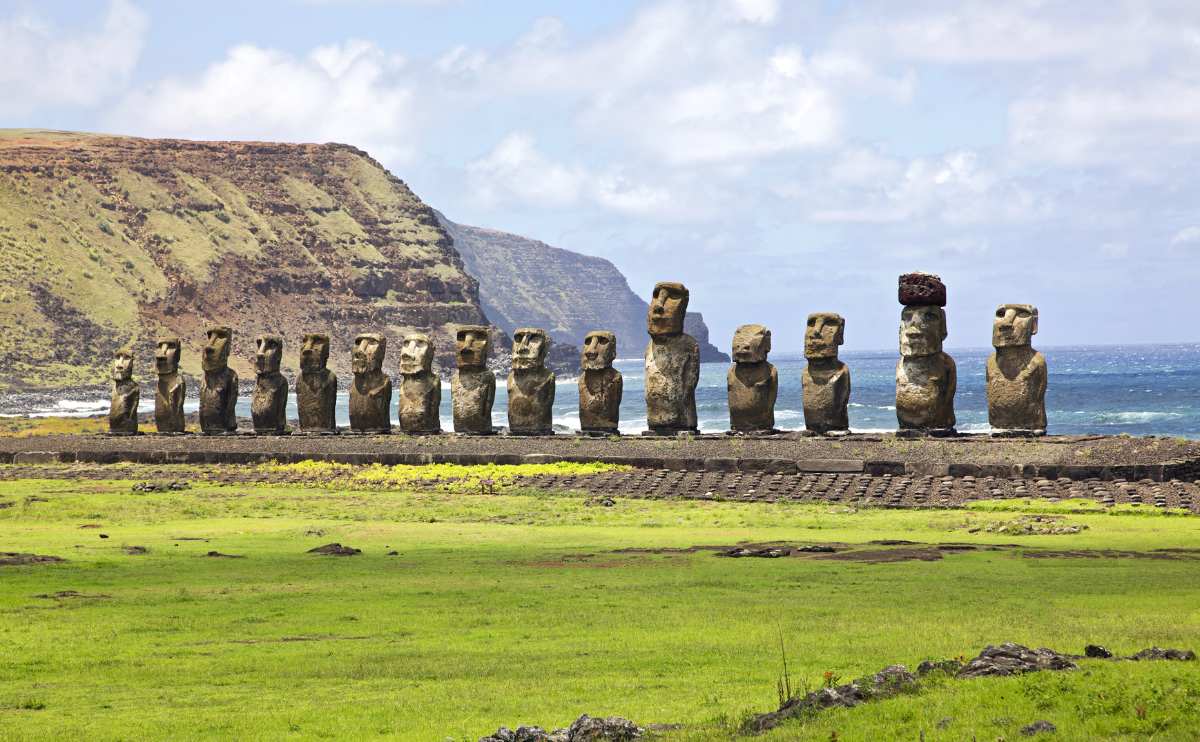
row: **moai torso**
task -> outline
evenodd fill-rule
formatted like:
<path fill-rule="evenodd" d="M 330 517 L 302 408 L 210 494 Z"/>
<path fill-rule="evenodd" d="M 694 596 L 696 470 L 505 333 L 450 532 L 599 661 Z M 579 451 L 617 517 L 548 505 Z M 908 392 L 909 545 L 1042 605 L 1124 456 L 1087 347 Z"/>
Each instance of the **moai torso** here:
<path fill-rule="evenodd" d="M 353 431 L 363 433 L 390 433 L 390 406 L 392 394 L 392 383 L 390 378 L 382 369 L 386 348 L 386 338 L 378 334 L 361 334 L 356 338 L 352 358 L 352 368 L 354 373 L 349 402 L 350 426 Z"/>
<path fill-rule="evenodd" d="M 454 432 L 475 435 L 489 435 L 493 433 L 492 410 L 495 397 L 495 374 L 486 367 L 490 344 L 490 327 L 479 325 L 461 325 L 456 330 L 456 366 L 451 385 Z"/>
<path fill-rule="evenodd" d="M 452 401 L 454 426 L 455 432 L 474 434 L 489 434 L 493 432 L 492 413 L 496 385 L 494 373 L 486 368 L 460 368 L 455 370 L 452 379 Z"/>
<path fill-rule="evenodd" d="M 434 347 L 429 337 L 423 334 L 411 334 L 405 338 L 401 349 L 399 403 L 398 417 L 401 431 L 412 434 L 432 434 L 441 432 L 440 412 L 441 380 L 432 370 Z"/>
<path fill-rule="evenodd" d="M 936 431 L 952 431 L 955 425 L 954 400 L 956 389 L 956 368 L 953 359 L 941 349 L 947 334 L 945 313 L 946 289 L 940 278 L 932 274 L 911 273 L 900 276 L 899 297 L 903 306 L 900 330 L 900 358 L 896 371 L 896 409 L 900 430 Z"/>
<path fill-rule="evenodd" d="M 288 396 L 288 386 L 286 380 L 279 370 L 282 356 L 282 339 L 277 336 L 260 336 L 256 341 L 256 385 L 251 404 L 252 418 L 255 434 L 280 434 L 286 432 L 286 411 Z"/>
<path fill-rule="evenodd" d="M 165 338 L 157 342 L 155 359 L 158 375 L 155 400 L 155 416 L 156 428 L 159 433 L 185 433 L 185 418 L 183 406 L 186 395 L 186 384 L 182 375 L 178 371 L 182 343 L 176 338 Z"/>
<path fill-rule="evenodd" d="M 140 390 L 138 385 L 132 378 L 132 354 L 123 351 L 116 354 L 112 371 L 114 384 L 110 400 L 109 423 L 109 432 L 113 434 L 130 435 L 138 433 L 138 407 L 140 399 Z"/>
<path fill-rule="evenodd" d="M 620 409 L 623 392 L 623 377 L 612 365 L 615 359 L 617 347 L 615 334 L 609 331 L 591 331 L 586 335 L 581 356 L 581 371 L 578 381 L 580 432 L 614 434 L 618 433 Z"/>
<path fill-rule="evenodd" d="M 297 408 L 300 429 L 304 432 L 323 433 L 333 433 L 337 431 L 335 418 L 337 387 L 337 377 L 327 366 L 330 347 L 329 336 L 321 333 L 309 333 L 304 336 L 300 359 L 300 372 L 296 384 Z"/>
<path fill-rule="evenodd" d="M 1046 430 L 1045 394 L 1047 383 L 1047 365 L 1043 355 L 1031 347 L 1032 336 L 1037 333 L 1038 311 L 1031 305 L 1007 304 L 998 308 L 993 330 L 993 344 L 996 350 L 988 359 L 986 372 L 989 424 L 996 430 L 1041 431 Z"/>
<path fill-rule="evenodd" d="M 556 387 L 556 375 L 544 366 L 549 343 L 548 335 L 544 330 L 533 328 L 520 328 L 515 331 L 512 358 L 512 370 L 507 379 L 509 433 L 519 435 L 548 435 L 553 433 L 552 413 Z"/>
<path fill-rule="evenodd" d="M 689 295 L 683 284 L 664 282 L 656 285 L 648 314 L 648 329 L 651 339 L 645 353 L 645 394 L 648 427 L 655 433 L 697 432 L 695 393 L 699 375 L 699 349 L 696 340 L 682 331 Z"/>
<path fill-rule="evenodd" d="M 200 387 L 200 407 L 199 414 L 201 431 L 206 434 L 222 434 L 237 431 L 236 404 L 238 393 L 238 375 L 231 369 L 227 367 L 223 369 L 203 372 Z"/>
<path fill-rule="evenodd" d="M 809 315 L 805 332 L 805 355 L 808 362 L 802 375 L 803 405 L 806 429 L 818 433 L 849 431 L 848 406 L 851 389 L 850 374 L 848 367 L 838 359 L 839 346 L 843 343 L 845 321 L 839 314 L 828 312 L 820 312 Z"/>
<path fill-rule="evenodd" d="M 803 407 L 806 429 L 815 432 L 845 431 L 849 429 L 848 406 L 851 388 L 850 372 L 847 366 L 839 360 L 835 359 L 831 362 L 810 361 L 804 370 L 802 378 L 803 392 Z"/>
<path fill-rule="evenodd" d="M 733 357 L 735 362 L 727 374 L 727 389 L 731 432 L 769 432 L 774 430 L 774 409 L 778 388 L 778 378 L 776 368 L 767 361 L 770 345 L 770 331 L 761 325 L 742 325 L 735 333 L 733 343 Z"/>
<path fill-rule="evenodd" d="M 697 423 L 695 392 L 699 375 L 699 350 L 697 342 L 689 335 L 679 335 L 652 339 L 646 348 L 645 363 L 645 395 L 648 427 L 660 432 L 695 431 Z"/>
<path fill-rule="evenodd" d="M 956 367 L 952 357 L 942 352 L 933 355 L 900 359 L 896 372 L 896 407 L 898 422 L 901 429 L 925 430 L 930 429 L 939 430 L 950 429 L 955 426 L 954 397 L 956 390 Z"/>
<path fill-rule="evenodd" d="M 206 434 L 223 434 L 235 432 L 237 428 L 236 405 L 238 393 L 238 376 L 227 364 L 232 342 L 232 330 L 227 327 L 210 327 L 208 331 L 202 359 L 203 371 L 200 388 L 200 405 L 199 414 L 201 431 Z"/>

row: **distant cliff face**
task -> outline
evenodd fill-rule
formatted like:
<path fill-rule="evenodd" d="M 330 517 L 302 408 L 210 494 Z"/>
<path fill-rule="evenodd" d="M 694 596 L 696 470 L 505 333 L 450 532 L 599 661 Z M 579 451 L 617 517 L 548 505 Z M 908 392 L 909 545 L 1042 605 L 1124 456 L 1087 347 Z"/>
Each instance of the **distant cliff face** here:
<path fill-rule="evenodd" d="M 348 383 L 350 346 L 357 331 L 377 331 L 388 335 L 387 371 L 394 372 L 401 336 L 416 329 L 434 334 L 441 366 L 452 365 L 454 323 L 488 323 L 479 301 L 477 282 L 468 273 L 433 211 L 368 155 L 350 146 L 154 140 L 21 130 L 0 131 L 0 389 L 51 388 L 105 381 L 113 350 L 131 342 L 137 350 L 137 376 L 151 379 L 153 339 L 162 334 L 178 335 L 184 343 L 183 370 L 196 374 L 206 324 L 225 324 L 236 331 L 231 364 L 244 378 L 252 378 L 253 337 L 262 332 L 285 336 L 285 368 L 295 371 L 303 332 L 328 332 L 334 341 L 330 363 Z"/>
<path fill-rule="evenodd" d="M 611 262 L 601 258 L 583 255 L 551 246 L 539 241 L 500 231 L 457 224 L 438 214 L 441 226 L 451 235 L 468 273 L 478 279 L 481 303 L 489 318 L 508 333 L 520 326 L 544 327 L 558 342 L 581 345 L 585 334 L 594 329 L 606 329 L 616 332 L 619 358 L 639 357 L 648 342 L 646 323 L 648 304 L 631 290 L 626 279 Z M 701 361 L 729 361 L 729 357 L 709 343 L 709 332 L 700 313 L 688 312 L 684 329 L 701 343 Z"/>

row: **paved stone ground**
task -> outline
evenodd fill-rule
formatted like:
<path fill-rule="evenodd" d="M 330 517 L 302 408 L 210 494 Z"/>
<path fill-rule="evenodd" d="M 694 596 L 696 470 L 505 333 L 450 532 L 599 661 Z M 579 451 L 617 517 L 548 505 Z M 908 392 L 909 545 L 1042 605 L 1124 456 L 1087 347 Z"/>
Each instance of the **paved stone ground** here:
<path fill-rule="evenodd" d="M 1151 508 L 1173 508 L 1200 513 L 1200 483 L 1191 481 L 1030 479 L 849 474 L 776 474 L 764 472 L 723 472 L 634 469 L 595 474 L 522 476 L 495 487 L 496 491 L 530 488 L 559 492 L 579 492 L 598 497 L 684 499 L 765 502 L 787 501 L 837 503 L 856 507 L 955 508 L 976 500 L 1036 498 L 1054 501 L 1077 498 L 1090 499 L 1106 505 L 1134 504 Z M 412 489 L 441 489 L 452 483 L 445 479 L 375 485 L 349 481 L 349 477 L 317 476 L 253 466 L 113 465 L 80 464 L 65 466 L 0 466 L 0 479 L 131 479 L 141 481 L 202 481 L 223 484 L 270 483 L 369 488 L 373 486 Z"/>
<path fill-rule="evenodd" d="M 546 490 L 578 490 L 599 496 L 772 502 L 785 501 L 841 503 L 858 506 L 954 508 L 974 500 L 1034 498 L 1053 500 L 1084 498 L 1107 504 L 1137 504 L 1160 508 L 1181 508 L 1200 513 L 1200 483 L 1183 481 L 1155 482 L 1148 479 L 1137 481 L 1068 480 L 949 477 L 872 476 L 863 474 L 773 474 L 750 472 L 687 472 L 656 470 L 636 470 L 577 476 L 545 475 L 521 478 L 513 486 L 528 486 Z"/>

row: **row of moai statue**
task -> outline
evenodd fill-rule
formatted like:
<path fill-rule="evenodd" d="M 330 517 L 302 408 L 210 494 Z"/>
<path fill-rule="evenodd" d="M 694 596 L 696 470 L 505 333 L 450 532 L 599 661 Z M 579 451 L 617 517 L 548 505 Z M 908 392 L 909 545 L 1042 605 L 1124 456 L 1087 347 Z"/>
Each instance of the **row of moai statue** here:
<path fill-rule="evenodd" d="M 933 435 L 954 433 L 955 361 L 941 349 L 946 336 L 946 289 L 939 276 L 911 272 L 900 277 L 900 357 L 896 370 L 896 412 L 900 429 Z M 696 340 L 682 331 L 690 294 L 681 283 L 665 282 L 656 284 L 646 320 L 650 340 L 645 352 L 645 400 L 649 435 L 698 433 L 695 394 L 699 378 L 699 349 Z M 986 375 L 990 423 L 994 429 L 1018 433 L 1042 433 L 1046 425 L 1044 398 L 1047 378 L 1045 358 L 1030 346 L 1037 329 L 1037 309 L 1029 305 L 1005 304 L 998 309 L 993 325 L 994 354 L 988 359 Z M 802 377 L 805 428 L 820 434 L 838 434 L 849 430 L 850 370 L 837 356 L 844 339 L 845 321 L 839 314 L 823 312 L 809 315 L 805 332 L 806 367 Z M 761 324 L 739 326 L 733 338 L 733 365 L 726 376 L 731 433 L 773 434 L 779 373 L 768 360 L 772 333 Z M 545 366 L 549 336 L 540 328 L 520 328 L 513 333 L 512 369 L 507 380 L 509 434 L 551 435 L 556 375 Z M 454 432 L 475 435 L 493 435 L 492 411 L 497 380 L 487 365 L 491 342 L 488 326 L 469 325 L 456 328 L 456 365 L 451 386 Z M 578 381 L 581 434 L 616 435 L 624 380 L 613 366 L 617 344 L 614 333 L 597 329 L 585 336 Z M 354 339 L 349 409 L 351 432 L 380 434 L 391 431 L 392 378 L 383 371 L 386 337 L 365 332 Z M 398 423 L 405 434 L 440 434 L 441 382 L 432 369 L 434 346 L 427 334 L 406 335 L 401 348 Z M 229 434 L 237 431 L 238 376 L 228 365 L 233 330 L 215 326 L 206 332 L 200 390 L 200 428 L 204 434 Z M 329 335 L 305 334 L 296 389 L 300 431 L 328 435 L 337 432 L 334 414 L 338 382 L 327 366 L 330 348 Z M 280 370 L 284 340 L 277 335 L 256 338 L 256 385 L 251 406 L 254 431 L 259 434 L 287 434 L 286 410 L 289 388 Z M 157 343 L 155 421 L 159 433 L 184 433 L 185 382 L 179 371 L 181 344 L 175 337 Z M 115 360 L 110 433 L 137 433 L 138 386 L 132 379 L 133 356 L 121 351 Z"/>

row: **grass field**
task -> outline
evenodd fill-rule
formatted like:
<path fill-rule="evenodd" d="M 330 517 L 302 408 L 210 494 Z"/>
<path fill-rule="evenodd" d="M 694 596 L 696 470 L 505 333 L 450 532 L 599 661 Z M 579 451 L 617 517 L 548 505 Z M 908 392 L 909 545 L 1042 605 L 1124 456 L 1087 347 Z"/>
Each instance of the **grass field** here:
<path fill-rule="evenodd" d="M 846 680 L 888 665 L 977 653 L 984 645 L 1012 641 L 1075 653 L 1093 641 L 1124 655 L 1152 645 L 1200 649 L 1200 555 L 1154 549 L 1200 549 L 1200 519 L 1154 514 L 1069 514 L 1065 518 L 1088 528 L 1073 535 L 1016 536 L 969 531 L 1023 514 L 1010 505 L 954 511 L 857 510 L 816 505 L 627 500 L 602 508 L 580 497 L 524 491 L 482 496 L 473 485 L 442 492 L 406 492 L 410 471 L 388 490 L 208 484 L 177 492 L 133 493 L 130 481 L 34 480 L 0 482 L 0 550 L 62 556 L 66 563 L 0 567 L 0 739 L 331 738 L 475 739 L 501 725 L 564 726 L 581 713 L 625 716 L 639 722 L 682 725 L 661 734 L 671 740 L 729 739 L 748 714 L 774 709 L 784 641 L 793 683 L 817 688 L 827 671 Z M 1075 671 L 978 680 L 930 679 L 919 693 L 791 722 L 759 739 L 1022 739 L 1019 728 L 1040 718 L 1058 725 L 1056 739 L 1194 739 L 1200 731 L 1200 663 L 1089 661 Z M 868 544 L 881 539 L 1014 547 L 945 552 L 942 559 L 871 562 L 814 556 L 730 560 L 690 546 L 775 541 L 847 544 L 851 552 L 918 548 Z M 362 549 L 358 556 L 338 558 L 304 553 L 330 541 Z M 1121 550 L 1123 557 L 1089 555 L 1089 550 Z M 1028 558 L 1046 549 L 1074 556 Z M 243 558 L 205 557 L 210 550 Z"/>

